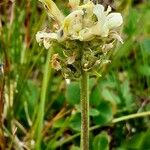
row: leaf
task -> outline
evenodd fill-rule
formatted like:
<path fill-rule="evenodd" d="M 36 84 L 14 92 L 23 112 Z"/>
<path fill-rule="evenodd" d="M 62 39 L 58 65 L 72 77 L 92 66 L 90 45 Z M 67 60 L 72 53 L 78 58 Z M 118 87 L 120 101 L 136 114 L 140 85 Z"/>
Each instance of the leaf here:
<path fill-rule="evenodd" d="M 141 44 L 142 51 L 143 49 L 145 53 L 146 52 L 150 54 L 150 39 L 145 39 L 141 42 L 140 46 Z"/>
<path fill-rule="evenodd" d="M 24 95 L 22 95 L 22 99 L 26 102 L 28 103 L 26 103 L 27 105 L 27 110 L 29 114 L 29 116 L 32 116 L 33 112 L 34 109 L 37 104 L 37 101 L 39 97 L 39 90 L 37 86 L 35 85 L 33 81 L 29 80 L 28 80 L 24 87 Z M 18 109 L 20 109 L 19 107 Z"/>
<path fill-rule="evenodd" d="M 75 113 L 77 114 L 73 114 L 71 117 L 69 127 L 74 130 L 76 131 L 80 131 L 81 129 L 80 130 L 81 126 L 81 114 L 79 113 Z"/>
<path fill-rule="evenodd" d="M 90 108 L 89 113 L 90 116 L 98 116 L 100 113 L 97 109 L 93 108 Z"/>
<path fill-rule="evenodd" d="M 119 104 L 120 103 L 120 99 L 115 93 L 110 90 L 109 90 L 106 88 L 105 87 L 102 91 L 102 95 L 104 99 L 110 102 L 115 105 L 116 103 Z"/>
<path fill-rule="evenodd" d="M 101 100 L 100 90 L 99 90 L 98 86 L 96 86 L 91 93 L 90 98 L 90 104 L 94 106 L 98 106 L 100 104 Z"/>
<path fill-rule="evenodd" d="M 140 65 L 138 66 L 138 70 L 141 75 L 148 76 L 149 78 L 150 74 L 150 66 L 149 66 L 145 64 L 146 65 Z"/>
<path fill-rule="evenodd" d="M 99 111 L 95 108 L 91 108 L 91 106 L 89 110 L 89 115 L 92 116 L 98 116 L 99 115 Z M 78 113 L 79 111 L 81 114 L 81 110 L 80 105 L 75 105 L 75 107 Z"/>
<path fill-rule="evenodd" d="M 142 142 L 144 135 L 143 133 L 139 133 L 141 134 L 137 134 L 133 136 L 133 137 L 129 139 L 124 143 L 122 147 L 124 148 L 131 149 L 140 149 L 141 146 L 140 146 Z"/>
<path fill-rule="evenodd" d="M 138 15 L 138 12 L 134 9 L 130 9 L 130 12 L 128 18 L 128 23 L 127 23 L 125 28 L 125 32 L 130 36 L 136 32 L 137 30 Z"/>
<path fill-rule="evenodd" d="M 58 96 L 57 96 L 55 101 L 54 102 L 52 106 L 52 108 L 57 110 L 58 108 L 60 110 L 62 106 L 64 103 L 64 102 L 66 99 L 62 90 L 59 94 L 58 92 Z"/>
<path fill-rule="evenodd" d="M 142 150 L 146 149 L 150 149 L 150 128 L 146 133 L 143 139 L 143 142 L 141 144 L 141 149 L 144 149 Z"/>
<path fill-rule="evenodd" d="M 131 138 L 126 140 L 126 141 L 123 145 L 122 147 L 124 148 L 131 149 L 144 150 L 148 150 L 150 147 L 150 141 L 149 143 L 150 135 L 150 129 L 145 132 L 139 133 L 135 135 Z"/>
<path fill-rule="evenodd" d="M 129 81 L 127 80 L 125 80 L 121 86 L 121 90 L 122 96 L 124 99 L 126 106 L 127 106 L 131 105 L 132 101 L 132 95 L 131 95 Z"/>
<path fill-rule="evenodd" d="M 93 145 L 93 150 L 109 150 L 109 145 L 110 139 L 109 135 L 105 132 L 102 132 L 102 133 L 98 135 L 94 138 Z"/>
<path fill-rule="evenodd" d="M 94 78 L 90 78 L 89 81 L 89 86 L 90 92 L 96 83 L 96 79 Z"/>
<path fill-rule="evenodd" d="M 93 118 L 95 123 L 99 125 L 103 125 L 107 123 L 112 120 L 113 116 L 111 104 L 108 102 L 105 101 L 101 102 L 101 104 L 96 108 L 98 109 L 100 114 L 98 116 L 94 117 Z"/>
<path fill-rule="evenodd" d="M 70 150 L 80 150 L 80 147 L 75 146 L 73 145 Z"/>
<path fill-rule="evenodd" d="M 64 125 L 65 119 L 63 118 L 61 119 L 60 119 L 54 122 L 53 127 L 56 128 L 60 128 Z"/>
<path fill-rule="evenodd" d="M 75 82 L 70 83 L 72 84 L 67 85 L 66 94 L 66 99 L 68 103 L 68 104 L 73 105 L 78 104 L 80 101 L 80 90 L 79 83 Z"/>

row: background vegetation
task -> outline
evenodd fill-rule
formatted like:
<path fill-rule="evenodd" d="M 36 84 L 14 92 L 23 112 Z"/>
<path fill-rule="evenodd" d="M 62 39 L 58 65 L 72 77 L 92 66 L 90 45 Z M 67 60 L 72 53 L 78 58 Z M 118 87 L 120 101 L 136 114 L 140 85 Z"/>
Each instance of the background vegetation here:
<path fill-rule="evenodd" d="M 51 69 L 50 64 L 50 54 L 36 43 L 35 38 L 36 32 L 50 25 L 51 21 L 47 16 L 43 8 L 37 0 L 27 0 L 17 1 L 2 0 L 0 3 L 0 61 L 1 65 L 0 80 L 0 114 L 3 110 L 3 115 L 0 115 L 0 149 L 19 150 L 28 149 L 26 150 L 36 149 L 35 146 L 42 141 L 41 145 L 41 149 L 46 150 L 55 149 L 68 150 L 66 149 L 78 150 L 80 141 L 80 120 L 79 93 L 80 91 L 78 81 L 72 81 L 68 86 L 60 73 Z M 110 149 L 117 150 L 150 150 L 150 117 L 137 118 L 120 122 L 114 119 L 122 116 L 145 111 L 150 111 L 150 18 L 150 0 L 115 0 L 115 3 L 110 2 L 114 9 L 120 11 L 124 17 L 124 25 L 122 28 L 122 36 L 124 40 L 124 44 L 116 47 L 111 58 L 112 62 L 110 66 L 105 66 L 102 71 L 102 78 L 90 78 L 90 120 L 91 118 L 90 147 L 91 150 L 106 150 Z M 66 14 L 68 13 L 67 5 L 67 1 L 63 0 L 57 0 L 55 1 Z M 45 104 L 44 111 L 41 107 Z M 110 1 L 104 1 L 105 5 Z M 2 67 L 4 67 L 4 75 Z"/>

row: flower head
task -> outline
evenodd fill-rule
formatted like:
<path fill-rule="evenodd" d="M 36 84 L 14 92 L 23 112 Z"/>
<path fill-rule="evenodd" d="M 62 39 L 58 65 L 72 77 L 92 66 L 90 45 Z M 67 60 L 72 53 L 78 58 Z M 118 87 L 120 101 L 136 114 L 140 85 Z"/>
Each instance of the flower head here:
<path fill-rule="evenodd" d="M 94 4 L 91 0 L 85 0 L 81 6 L 80 4 L 80 0 L 69 0 L 69 5 L 71 9 L 70 13 L 66 16 L 59 10 L 55 3 L 51 0 L 38 0 L 43 4 L 46 9 L 48 14 L 55 22 L 55 27 L 57 23 L 57 28 L 51 30 L 52 32 L 39 31 L 36 35 L 36 39 L 39 44 L 43 44 L 46 49 L 49 49 L 53 42 L 58 43 L 58 44 L 63 52 L 64 56 L 60 57 L 58 53 L 54 55 L 52 63 L 52 67 L 58 70 L 62 70 L 65 77 L 71 76 L 69 75 L 74 73 L 74 76 L 80 76 L 79 74 L 81 73 L 78 68 L 81 67 L 79 64 L 81 64 L 85 71 L 88 71 L 107 63 L 101 63 L 104 62 L 108 62 L 106 55 L 113 47 L 116 40 L 123 42 L 116 29 L 123 24 L 123 19 L 121 14 L 115 12 L 111 13 L 111 8 L 109 5 L 106 11 L 103 5 L 98 4 Z M 84 44 L 84 49 L 82 61 L 80 57 L 79 43 Z M 82 63 L 78 63 L 79 60 Z"/>
<path fill-rule="evenodd" d="M 70 14 L 65 17 L 64 16 L 53 1 L 51 0 L 40 0 L 38 1 L 42 2 L 45 7 L 47 11 L 49 16 L 53 19 L 57 21 L 60 26 L 60 29 L 56 30 L 52 35 L 51 33 L 45 34 L 43 32 L 43 42 L 51 42 L 53 39 L 61 41 L 68 40 L 73 40 L 88 41 L 93 39 L 98 36 L 101 37 L 107 37 L 112 29 L 114 29 L 120 26 L 123 22 L 123 21 L 122 17 L 120 13 L 109 13 L 111 12 L 111 8 L 109 5 L 107 10 L 105 11 L 103 6 L 99 4 L 95 4 L 91 1 L 84 2 L 84 4 L 79 6 L 80 2 L 79 0 L 69 0 L 69 5 L 71 6 L 72 10 Z M 63 33 L 59 39 L 57 34 L 60 34 L 58 33 Z M 41 43 L 41 40 L 37 40 L 37 42 Z"/>

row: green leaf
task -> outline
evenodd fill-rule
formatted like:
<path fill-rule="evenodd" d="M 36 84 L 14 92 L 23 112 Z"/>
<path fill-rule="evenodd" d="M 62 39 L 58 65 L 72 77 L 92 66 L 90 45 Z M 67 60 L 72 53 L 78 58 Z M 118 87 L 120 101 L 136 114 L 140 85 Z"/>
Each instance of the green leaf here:
<path fill-rule="evenodd" d="M 138 16 L 139 18 L 138 13 L 135 9 L 130 9 L 130 12 L 128 18 L 128 23 L 127 23 L 125 28 L 125 32 L 130 36 L 136 32 L 137 30 L 137 28 Z"/>
<path fill-rule="evenodd" d="M 137 134 L 133 136 L 133 137 L 129 139 L 124 143 L 122 147 L 124 148 L 131 149 L 140 149 L 142 141 L 143 141 L 144 134 L 142 133 L 138 134 Z"/>
<path fill-rule="evenodd" d="M 127 80 L 125 80 L 121 86 L 121 90 L 122 96 L 124 99 L 126 106 L 128 106 L 132 104 L 132 95 L 131 95 L 129 81 Z"/>
<path fill-rule="evenodd" d="M 144 39 L 141 43 L 141 47 L 143 51 L 144 49 L 144 52 L 148 52 L 150 55 L 150 39 Z"/>
<path fill-rule="evenodd" d="M 98 86 L 96 86 L 91 93 L 90 98 L 90 104 L 94 106 L 98 106 L 100 104 L 101 100 L 100 90 L 99 90 Z"/>
<path fill-rule="evenodd" d="M 95 108 L 91 108 L 91 106 L 89 110 L 89 115 L 92 116 L 98 116 L 99 115 L 99 111 Z M 75 107 L 78 113 L 79 111 L 81 114 L 81 109 L 80 105 L 75 105 Z"/>
<path fill-rule="evenodd" d="M 143 142 L 141 144 L 141 149 L 144 149 L 142 150 L 146 149 L 145 150 L 150 149 L 150 128 L 146 133 L 143 139 Z"/>
<path fill-rule="evenodd" d="M 109 135 L 105 132 L 102 132 L 102 133 L 98 135 L 94 138 L 93 145 L 93 150 L 109 150 L 109 145 L 110 139 Z"/>
<path fill-rule="evenodd" d="M 150 141 L 149 143 L 150 135 L 150 129 L 145 132 L 140 133 L 136 134 L 131 138 L 127 140 L 126 141 L 123 145 L 122 147 L 124 148 L 131 149 L 143 150 L 147 150 L 150 149 Z"/>
<path fill-rule="evenodd" d="M 75 113 L 77 114 L 72 115 L 70 121 L 69 127 L 74 130 L 76 131 L 80 131 L 81 129 L 80 130 L 81 126 L 81 114 L 79 113 Z"/>
<path fill-rule="evenodd" d="M 75 146 L 73 145 L 70 150 L 80 150 L 80 147 Z"/>
<path fill-rule="evenodd" d="M 110 90 L 109 90 L 106 88 L 105 87 L 102 91 L 102 95 L 104 99 L 110 102 L 115 105 L 116 103 L 119 104 L 120 103 L 120 99 L 115 93 Z"/>
<path fill-rule="evenodd" d="M 66 99 L 68 103 L 68 104 L 73 105 L 78 104 L 80 101 L 80 88 L 79 83 L 75 82 L 70 83 L 72 84 L 67 85 L 66 94 Z"/>
<path fill-rule="evenodd" d="M 98 116 L 100 113 L 97 109 L 93 108 L 90 108 L 89 113 L 90 116 Z"/>
<path fill-rule="evenodd" d="M 63 118 L 61 119 L 60 119 L 54 122 L 53 127 L 56 128 L 60 128 L 64 125 L 65 119 Z"/>
<path fill-rule="evenodd" d="M 96 83 L 96 79 L 94 78 L 90 78 L 89 81 L 89 86 L 90 92 Z"/>
<path fill-rule="evenodd" d="M 101 104 L 96 108 L 99 110 L 100 114 L 97 116 L 93 118 L 95 123 L 99 125 L 103 125 L 106 124 L 111 121 L 113 117 L 112 108 L 110 103 L 106 101 L 105 101 L 101 102 Z"/>
<path fill-rule="evenodd" d="M 150 66 L 149 66 L 145 64 L 146 65 L 140 65 L 138 66 L 138 70 L 140 74 L 146 76 L 150 76 Z"/>
<path fill-rule="evenodd" d="M 29 80 L 28 79 L 27 85 L 27 89 L 25 90 L 26 98 L 27 102 L 28 100 L 29 109 L 31 112 L 30 113 L 32 114 L 32 110 L 33 110 L 37 102 L 39 95 L 39 90 L 36 85 L 35 85 L 33 81 Z"/>

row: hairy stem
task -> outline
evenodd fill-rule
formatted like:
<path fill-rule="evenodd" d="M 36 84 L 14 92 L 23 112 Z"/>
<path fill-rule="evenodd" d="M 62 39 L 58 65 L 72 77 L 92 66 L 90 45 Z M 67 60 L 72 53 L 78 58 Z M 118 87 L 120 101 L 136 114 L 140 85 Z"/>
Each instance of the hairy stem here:
<path fill-rule="evenodd" d="M 81 81 L 81 95 L 80 93 L 81 97 L 81 150 L 89 150 L 89 89 L 88 80 L 89 76 L 88 78 L 88 73 L 82 70 Z"/>

